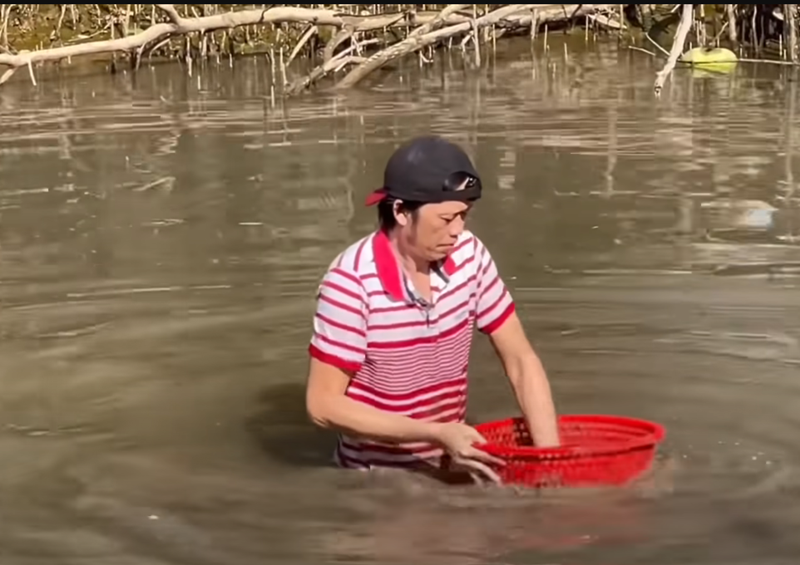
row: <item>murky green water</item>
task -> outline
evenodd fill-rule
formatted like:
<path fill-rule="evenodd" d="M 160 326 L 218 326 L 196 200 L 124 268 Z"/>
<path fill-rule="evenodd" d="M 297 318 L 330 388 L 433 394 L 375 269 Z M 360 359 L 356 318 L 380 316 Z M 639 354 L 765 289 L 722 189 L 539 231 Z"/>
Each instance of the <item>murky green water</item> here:
<path fill-rule="evenodd" d="M 794 565 L 800 552 L 796 437 L 800 388 L 799 198 L 795 190 L 796 84 L 785 69 L 742 67 L 734 75 L 711 77 L 679 71 L 659 102 L 651 97 L 654 63 L 644 55 L 605 47 L 565 59 L 560 45 L 533 66 L 524 44 L 478 74 L 463 71 L 458 55 L 428 73 L 393 73 L 377 84 L 344 97 L 314 95 L 272 106 L 264 61 L 211 67 L 189 78 L 177 65 L 145 69 L 136 76 L 94 76 L 5 85 L 0 96 L 0 564 L 116 565 L 354 563 L 641 565 Z M 529 494 L 440 487 L 408 478 L 354 474 L 327 467 L 333 439 L 305 422 L 303 391 L 314 289 L 324 269 L 339 250 L 374 227 L 373 211 L 360 204 L 380 180 L 384 161 L 398 142 L 426 130 L 449 135 L 470 149 L 489 187 L 471 226 L 490 246 L 519 304 L 524 324 L 548 367 L 561 413 L 621 413 L 660 421 L 668 427 L 671 470 L 656 486 L 607 492 Z M 510 415 L 516 406 L 488 344 L 479 338 L 472 369 L 471 418 L 478 421 Z"/>

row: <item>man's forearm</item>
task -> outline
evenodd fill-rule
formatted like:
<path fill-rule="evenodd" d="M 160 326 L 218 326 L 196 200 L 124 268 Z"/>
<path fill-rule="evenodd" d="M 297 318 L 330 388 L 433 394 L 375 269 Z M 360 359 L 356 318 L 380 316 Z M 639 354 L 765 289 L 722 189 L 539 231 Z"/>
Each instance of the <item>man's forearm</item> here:
<path fill-rule="evenodd" d="M 552 447 L 560 444 L 556 413 L 548 380 L 544 369 L 537 356 L 531 356 L 519 362 L 509 373 L 509 377 L 521 410 L 526 420 L 535 446 L 540 447 Z"/>
<path fill-rule="evenodd" d="M 312 419 L 319 425 L 326 428 L 333 428 L 348 434 L 386 443 L 426 442 L 437 443 L 439 439 L 437 433 L 440 426 L 436 423 L 423 421 L 404 416 L 386 412 L 344 396 L 326 399 L 324 406 L 317 407 L 313 410 Z"/>

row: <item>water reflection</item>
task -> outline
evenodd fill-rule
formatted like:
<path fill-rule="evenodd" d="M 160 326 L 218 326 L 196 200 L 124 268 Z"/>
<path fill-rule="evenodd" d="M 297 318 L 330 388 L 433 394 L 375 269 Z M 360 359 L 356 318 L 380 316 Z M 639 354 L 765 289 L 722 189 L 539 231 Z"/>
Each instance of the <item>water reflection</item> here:
<path fill-rule="evenodd" d="M 799 421 L 790 401 L 798 391 L 798 217 L 794 175 L 796 76 L 784 69 L 741 65 L 731 75 L 703 76 L 678 71 L 658 102 L 651 93 L 655 60 L 599 42 L 590 53 L 552 39 L 550 55 L 531 62 L 528 41 L 504 46 L 486 69 L 471 73 L 455 53 L 421 74 L 415 61 L 373 79 L 370 90 L 342 96 L 323 93 L 283 102 L 269 97 L 268 65 L 256 58 L 233 66 L 211 64 L 190 77 L 174 66 L 155 66 L 134 75 L 53 77 L 34 87 L 19 81 L 0 89 L 0 244 L 2 248 L 0 372 L 0 555 L 10 563 L 297 563 L 305 561 L 467 563 L 693 564 L 788 563 L 796 559 L 795 529 L 800 515 L 789 501 L 798 490 L 794 437 Z M 384 160 L 399 142 L 425 130 L 447 135 L 467 146 L 492 190 L 476 210 L 473 228 L 489 244 L 519 303 L 525 325 L 550 370 L 561 411 L 618 413 L 660 420 L 670 429 L 665 461 L 651 481 L 623 491 L 544 494 L 447 489 L 407 476 L 354 474 L 328 468 L 332 437 L 308 426 L 302 409 L 305 351 L 317 280 L 336 252 L 375 224 L 360 202 L 380 182 Z M 473 357 L 471 415 L 474 421 L 506 416 L 516 409 L 487 343 L 480 341 Z"/>

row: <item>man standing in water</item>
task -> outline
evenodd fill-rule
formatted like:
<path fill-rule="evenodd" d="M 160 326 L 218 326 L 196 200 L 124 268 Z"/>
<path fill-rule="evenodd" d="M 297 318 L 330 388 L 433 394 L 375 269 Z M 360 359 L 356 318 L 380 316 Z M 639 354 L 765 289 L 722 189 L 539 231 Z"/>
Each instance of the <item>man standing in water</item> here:
<path fill-rule="evenodd" d="M 413 138 L 393 154 L 386 165 L 383 187 L 367 198 L 367 205 L 378 204 L 379 229 L 344 250 L 331 264 L 320 285 L 311 343 L 306 405 L 310 418 L 319 426 L 340 431 L 335 457 L 339 465 L 350 468 L 403 467 L 447 475 L 457 470 L 499 481 L 492 467 L 503 463 L 474 446 L 485 441 L 475 429 L 465 423 L 468 361 L 474 326 L 488 335 L 504 367 L 537 447 L 557 446 L 559 441 L 555 411 L 547 376 L 518 319 L 513 302 L 485 245 L 465 228 L 466 215 L 481 195 L 482 183 L 468 156 L 457 146 L 437 136 Z"/>

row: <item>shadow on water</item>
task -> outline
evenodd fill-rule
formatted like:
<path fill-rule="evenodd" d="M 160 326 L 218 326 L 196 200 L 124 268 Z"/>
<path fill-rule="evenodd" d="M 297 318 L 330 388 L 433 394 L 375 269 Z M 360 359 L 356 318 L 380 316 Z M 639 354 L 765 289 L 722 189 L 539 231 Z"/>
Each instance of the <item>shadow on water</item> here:
<path fill-rule="evenodd" d="M 255 59 L 204 68 L 190 78 L 171 65 L 143 69 L 138 75 L 84 76 L 5 85 L 0 91 L 0 305 L 0 563 L 12 565 L 112 563 L 121 565 L 335 563 L 686 565 L 795 564 L 800 553 L 796 435 L 800 359 L 799 220 L 795 165 L 796 83 L 785 69 L 742 65 L 729 75 L 701 76 L 679 69 L 658 102 L 651 97 L 655 61 L 599 42 L 586 52 L 554 43 L 550 55 L 531 62 L 528 42 L 509 44 L 479 72 L 468 72 L 455 54 L 421 73 L 415 62 L 345 96 L 318 94 L 271 105 L 267 66 Z M 561 413 L 624 413 L 664 422 L 670 434 L 657 473 L 629 489 L 538 493 L 441 485 L 398 473 L 352 474 L 329 465 L 335 438 L 307 423 L 303 399 L 314 291 L 325 268 L 342 248 L 374 227 L 374 213 L 359 204 L 380 179 L 385 158 L 403 139 L 428 130 L 457 139 L 472 154 L 490 189 L 475 211 L 472 228 L 492 249 L 530 336 L 549 370 Z M 479 337 L 471 363 L 470 420 L 504 418 L 517 409 L 489 345 Z"/>
<path fill-rule="evenodd" d="M 246 427 L 260 446 L 269 457 L 289 467 L 301 467 L 318 468 L 332 465 L 332 457 L 335 445 L 335 438 L 331 433 L 310 425 L 305 410 L 305 392 L 304 383 L 285 383 L 264 390 L 259 396 L 257 412 L 247 419 Z"/>

